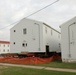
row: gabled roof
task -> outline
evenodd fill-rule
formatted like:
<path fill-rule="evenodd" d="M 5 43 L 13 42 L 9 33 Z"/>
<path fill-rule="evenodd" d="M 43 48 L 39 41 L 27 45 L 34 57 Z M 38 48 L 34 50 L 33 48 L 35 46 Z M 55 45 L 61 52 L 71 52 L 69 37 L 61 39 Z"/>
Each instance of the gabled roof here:
<path fill-rule="evenodd" d="M 0 44 L 10 44 L 10 42 L 8 41 L 0 41 Z"/>
<path fill-rule="evenodd" d="M 20 20 L 16 25 L 11 28 L 12 29 L 22 21 L 25 20 L 30 20 L 36 22 L 34 23 L 38 22 L 42 23 L 44 25 L 49 26 L 47 27 L 51 28 L 57 32 L 61 34 L 60 32 L 50 26 L 43 22 L 34 20 L 32 19 L 26 18 L 24 18 Z"/>

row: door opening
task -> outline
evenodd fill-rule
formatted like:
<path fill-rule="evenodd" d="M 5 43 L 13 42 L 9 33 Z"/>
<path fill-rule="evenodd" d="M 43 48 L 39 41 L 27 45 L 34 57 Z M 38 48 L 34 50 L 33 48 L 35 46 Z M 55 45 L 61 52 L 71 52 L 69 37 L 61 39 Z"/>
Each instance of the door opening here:
<path fill-rule="evenodd" d="M 46 55 L 50 54 L 49 53 L 49 45 L 46 45 Z"/>

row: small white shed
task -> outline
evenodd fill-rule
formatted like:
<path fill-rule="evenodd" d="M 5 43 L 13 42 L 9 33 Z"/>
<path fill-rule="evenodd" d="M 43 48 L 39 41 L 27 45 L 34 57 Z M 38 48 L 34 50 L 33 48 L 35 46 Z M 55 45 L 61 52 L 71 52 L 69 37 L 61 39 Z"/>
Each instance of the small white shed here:
<path fill-rule="evenodd" d="M 73 18 L 60 26 L 61 28 L 61 46 L 62 60 L 64 62 L 76 62 L 76 17 Z"/>
<path fill-rule="evenodd" d="M 10 47 L 11 53 L 16 53 L 25 52 L 29 52 L 38 53 L 36 52 L 40 53 L 47 52 L 45 53 L 54 52 L 60 52 L 60 42 L 61 36 L 60 32 L 59 32 L 48 25 L 42 22 L 37 21 L 29 19 L 24 19 L 26 18 L 23 19 L 17 24 L 12 28 L 11 28 L 10 32 L 11 30 L 10 34 L 10 38 L 11 46 Z"/>

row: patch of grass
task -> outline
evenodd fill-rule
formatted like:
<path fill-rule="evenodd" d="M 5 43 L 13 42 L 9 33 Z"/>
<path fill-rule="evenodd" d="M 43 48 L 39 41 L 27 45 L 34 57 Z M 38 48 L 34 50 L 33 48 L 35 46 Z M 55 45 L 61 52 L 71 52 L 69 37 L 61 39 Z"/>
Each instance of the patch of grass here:
<path fill-rule="evenodd" d="M 4 68 L 0 69 L 0 72 L 1 70 L 0 75 L 76 75 L 76 73 L 74 73 L 62 72 L 52 71 L 41 69 L 42 70 L 34 69 L 23 68 L 17 67 L 9 67 L 7 68 L 6 68 L 2 69 Z"/>
<path fill-rule="evenodd" d="M 41 66 L 50 67 L 59 68 L 72 69 L 76 69 L 76 63 L 64 63 L 60 61 L 53 61 L 55 62 L 46 63 L 48 64 L 44 64 L 34 65 L 37 66 Z"/>

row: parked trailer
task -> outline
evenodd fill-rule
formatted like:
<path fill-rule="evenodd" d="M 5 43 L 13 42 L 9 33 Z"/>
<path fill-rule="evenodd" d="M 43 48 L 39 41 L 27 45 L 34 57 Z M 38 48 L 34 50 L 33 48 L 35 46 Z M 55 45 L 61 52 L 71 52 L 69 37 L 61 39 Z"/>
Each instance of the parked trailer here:
<path fill-rule="evenodd" d="M 60 26 L 61 28 L 61 46 L 62 60 L 64 62 L 76 62 L 76 17 L 73 18 Z"/>
<path fill-rule="evenodd" d="M 34 53 L 45 53 L 46 55 L 50 53 L 51 52 L 60 52 L 60 45 L 61 33 L 48 25 L 42 22 L 37 21 L 29 19 L 23 18 L 25 19 L 23 19 L 17 24 L 13 27 L 11 28 L 10 33 L 10 39 L 11 43 L 10 50 L 11 53 L 19 53 L 23 52 Z"/>

